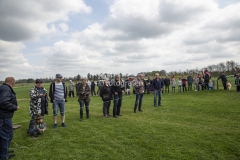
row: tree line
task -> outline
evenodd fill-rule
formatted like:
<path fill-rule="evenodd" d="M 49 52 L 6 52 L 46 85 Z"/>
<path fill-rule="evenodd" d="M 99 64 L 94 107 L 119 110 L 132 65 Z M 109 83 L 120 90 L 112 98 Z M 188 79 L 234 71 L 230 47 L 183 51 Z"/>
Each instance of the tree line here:
<path fill-rule="evenodd" d="M 220 75 L 220 73 L 225 72 L 227 76 L 228 75 L 233 75 L 236 71 L 236 67 L 239 67 L 239 64 L 236 62 L 232 60 L 231 61 L 221 62 L 217 64 L 213 64 L 199 69 L 198 68 L 192 69 L 188 69 L 184 71 L 178 70 L 180 71 L 173 71 L 167 72 L 164 70 L 157 70 L 149 72 L 140 72 L 140 73 L 145 75 L 145 77 L 149 77 L 148 76 L 152 77 L 156 74 L 154 73 L 159 73 L 160 76 L 164 76 L 169 75 L 169 76 L 174 75 L 187 75 L 192 74 L 190 75 L 195 75 L 199 73 L 201 74 L 204 71 L 202 70 L 208 69 L 212 76 L 216 76 L 215 77 Z M 88 73 L 87 75 L 87 79 L 96 81 L 101 78 L 106 78 L 113 79 L 115 75 L 113 74 L 108 73 L 94 74 Z M 86 77 L 79 74 L 78 75 L 71 77 L 64 77 L 65 82 L 66 81 L 71 80 L 76 81 L 80 81 L 82 77 Z M 35 79 L 29 78 L 27 79 L 20 79 L 15 82 L 17 83 L 34 83 L 35 81 Z M 50 77 L 48 78 L 40 78 L 46 83 L 52 82 L 55 78 L 56 77 Z M 120 75 L 123 78 L 134 77 L 137 75 L 131 75 L 125 74 L 124 76 L 121 72 Z M 5 83 L 2 81 L 0 81 L 0 84 Z"/>

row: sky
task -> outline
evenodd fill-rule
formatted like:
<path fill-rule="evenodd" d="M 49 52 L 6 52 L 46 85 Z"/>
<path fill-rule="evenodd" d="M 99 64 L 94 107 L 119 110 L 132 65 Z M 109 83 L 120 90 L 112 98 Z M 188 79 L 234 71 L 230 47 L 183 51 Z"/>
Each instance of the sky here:
<path fill-rule="evenodd" d="M 132 74 L 157 70 L 176 71 L 189 69 L 202 68 L 212 64 L 216 64 L 230 60 L 240 63 L 240 0 L 207 0 L 203 1 L 195 0 L 96 0 L 50 0 L 0 0 L 0 80 L 3 80 L 10 75 L 16 79 L 41 78 L 47 78 L 54 77 L 58 72 L 65 77 L 72 77 L 79 74 L 84 78 L 88 74 L 113 73 Z"/>

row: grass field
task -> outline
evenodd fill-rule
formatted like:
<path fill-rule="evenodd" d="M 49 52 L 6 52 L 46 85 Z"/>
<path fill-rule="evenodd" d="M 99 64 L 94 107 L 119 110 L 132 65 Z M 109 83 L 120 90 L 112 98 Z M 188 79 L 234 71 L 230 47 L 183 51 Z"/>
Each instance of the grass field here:
<path fill-rule="evenodd" d="M 84 113 L 84 118 L 82 122 L 79 121 L 79 105 L 76 98 L 68 98 L 66 105 L 66 128 L 60 127 L 60 116 L 58 120 L 58 128 L 53 130 L 52 110 L 51 103 L 49 109 L 49 115 L 45 116 L 45 121 L 48 127 L 43 135 L 35 139 L 26 134 L 30 118 L 28 114 L 29 98 L 29 90 L 34 84 L 16 86 L 15 90 L 21 110 L 16 112 L 13 119 L 13 123 L 22 125 L 22 128 L 14 131 L 14 136 L 11 146 L 15 151 L 16 155 L 14 159 L 31 160 L 37 159 L 41 160 L 60 159 L 137 159 L 137 160 L 150 159 L 225 159 L 229 160 L 240 159 L 240 105 L 239 101 L 240 93 L 235 92 L 235 87 L 230 91 L 218 90 L 210 91 L 206 91 L 163 94 L 161 107 L 153 107 L 153 94 L 148 94 L 144 95 L 143 104 L 143 112 L 133 113 L 133 108 L 136 96 L 132 95 L 123 97 L 122 112 L 123 116 L 116 119 L 111 117 L 107 118 L 103 118 L 102 113 L 102 102 L 99 96 L 91 97 L 90 108 L 90 118 L 86 119 Z M 48 90 L 50 84 L 45 84 Z"/>

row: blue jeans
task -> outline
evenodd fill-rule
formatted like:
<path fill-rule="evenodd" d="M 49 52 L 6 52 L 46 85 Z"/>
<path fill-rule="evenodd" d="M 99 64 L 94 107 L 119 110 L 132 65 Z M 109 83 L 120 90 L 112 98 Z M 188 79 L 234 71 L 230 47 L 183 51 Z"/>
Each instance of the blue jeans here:
<path fill-rule="evenodd" d="M 61 116 L 64 116 L 65 114 L 65 100 L 54 100 L 53 103 L 53 114 L 55 117 L 58 113 L 58 108 L 60 108 L 60 112 Z"/>
<path fill-rule="evenodd" d="M 84 104 L 87 109 L 89 106 L 89 102 L 85 102 L 83 99 L 79 104 L 80 104 L 80 109 L 83 110 L 84 108 Z"/>
<path fill-rule="evenodd" d="M 12 119 L 10 118 L 6 118 L 4 119 L 0 119 L 0 158 L 3 159 L 8 157 L 9 156 L 8 151 L 8 149 L 10 145 L 10 143 L 13 137 Z"/>
<path fill-rule="evenodd" d="M 158 105 L 161 105 L 161 103 L 162 91 L 160 90 L 154 90 L 154 106 L 156 106 L 156 101 L 158 95 Z"/>
<path fill-rule="evenodd" d="M 136 94 L 136 98 L 134 110 L 135 111 L 138 105 L 138 109 L 140 112 L 142 104 L 143 94 Z"/>
<path fill-rule="evenodd" d="M 120 115 L 120 111 L 122 102 L 122 95 L 114 95 L 114 105 L 113 112 L 113 116 Z"/>
<path fill-rule="evenodd" d="M 178 85 L 178 92 L 182 92 L 181 91 L 182 86 L 180 85 Z"/>

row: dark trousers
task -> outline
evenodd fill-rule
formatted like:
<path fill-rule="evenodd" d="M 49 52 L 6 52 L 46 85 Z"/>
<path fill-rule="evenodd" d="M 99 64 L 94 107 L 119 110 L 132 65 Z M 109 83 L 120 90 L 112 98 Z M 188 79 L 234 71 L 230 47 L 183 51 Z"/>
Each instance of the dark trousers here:
<path fill-rule="evenodd" d="M 108 116 L 109 115 L 109 111 L 111 103 L 111 100 L 107 101 L 104 101 L 103 104 L 103 114 L 104 116 Z"/>
<path fill-rule="evenodd" d="M 120 111 L 122 103 L 122 95 L 114 95 L 114 101 L 113 116 L 115 116 L 120 115 Z"/>
<path fill-rule="evenodd" d="M 143 94 L 136 94 L 136 99 L 134 109 L 135 112 L 138 106 L 138 110 L 141 111 L 142 104 Z"/>
<path fill-rule="evenodd" d="M 83 116 L 84 104 L 86 108 L 86 117 L 89 118 L 89 102 L 87 102 L 84 100 L 83 99 L 80 103 L 80 119 L 84 118 L 83 117 Z"/>
<path fill-rule="evenodd" d="M 208 85 L 209 81 L 204 81 L 204 87 L 206 91 L 208 89 Z"/>
<path fill-rule="evenodd" d="M 0 159 L 7 159 L 5 158 L 9 157 L 8 151 L 10 144 L 11 141 L 13 137 L 13 132 L 12 119 L 10 118 L 2 118 L 4 119 L 0 119 Z"/>
<path fill-rule="evenodd" d="M 169 94 L 169 85 L 167 86 L 166 84 L 165 89 L 166 94 L 168 92 Z"/>
<path fill-rule="evenodd" d="M 45 116 L 44 115 L 46 111 L 46 107 L 45 106 L 41 106 L 41 116 Z"/>
<path fill-rule="evenodd" d="M 175 86 L 172 87 L 172 92 L 175 92 Z"/>
<path fill-rule="evenodd" d="M 185 89 L 186 92 L 187 91 L 186 84 L 183 84 L 182 87 L 183 93 Z"/>
<path fill-rule="evenodd" d="M 192 83 L 188 83 L 188 91 L 192 91 Z"/>
<path fill-rule="evenodd" d="M 237 92 L 240 92 L 240 86 L 237 86 Z"/>
<path fill-rule="evenodd" d="M 225 90 L 227 90 L 226 82 L 223 82 L 224 91 Z"/>
<path fill-rule="evenodd" d="M 69 97 L 71 97 L 71 94 L 74 98 L 74 91 L 69 91 Z"/>
<path fill-rule="evenodd" d="M 91 89 L 91 93 L 92 97 L 94 92 L 95 97 L 96 95 L 95 88 L 93 88 Z"/>

